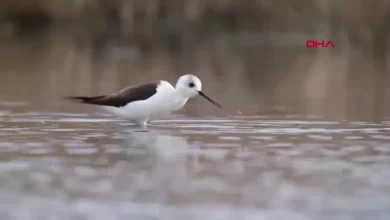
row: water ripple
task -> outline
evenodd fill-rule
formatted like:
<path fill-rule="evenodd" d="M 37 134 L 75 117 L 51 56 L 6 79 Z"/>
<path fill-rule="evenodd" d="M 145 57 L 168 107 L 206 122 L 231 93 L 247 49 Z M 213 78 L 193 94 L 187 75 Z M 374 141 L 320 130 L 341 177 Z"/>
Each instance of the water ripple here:
<path fill-rule="evenodd" d="M 128 122 L 114 119 L 110 115 L 29 112 L 25 113 L 0 114 L 0 197 L 4 202 L 0 209 L 1 219 L 52 219 L 59 216 L 63 219 L 145 219 L 149 218 L 190 219 L 362 219 L 375 213 L 382 213 L 374 219 L 390 219 L 389 207 L 390 197 L 390 149 L 388 133 L 390 129 L 386 123 L 342 122 L 285 119 L 271 119 L 265 116 L 203 119 L 180 116 L 152 122 L 147 132 L 134 129 Z"/>

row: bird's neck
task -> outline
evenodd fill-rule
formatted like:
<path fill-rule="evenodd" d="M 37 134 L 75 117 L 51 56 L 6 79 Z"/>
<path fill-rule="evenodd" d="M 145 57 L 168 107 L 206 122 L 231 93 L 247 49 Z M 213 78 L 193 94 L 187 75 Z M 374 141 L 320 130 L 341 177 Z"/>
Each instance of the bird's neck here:
<path fill-rule="evenodd" d="M 176 99 L 179 101 L 186 101 L 190 98 L 189 97 L 184 95 L 183 93 L 176 91 Z"/>
<path fill-rule="evenodd" d="M 175 95 L 176 99 L 175 97 L 175 102 L 179 105 L 184 106 L 187 101 L 188 101 L 189 97 L 184 95 L 184 94 L 176 90 Z"/>

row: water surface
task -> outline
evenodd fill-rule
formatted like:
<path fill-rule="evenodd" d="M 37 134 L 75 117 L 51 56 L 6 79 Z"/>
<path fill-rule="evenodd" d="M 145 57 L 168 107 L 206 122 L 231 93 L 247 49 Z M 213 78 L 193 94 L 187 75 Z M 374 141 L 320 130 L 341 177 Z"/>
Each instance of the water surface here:
<path fill-rule="evenodd" d="M 177 114 L 151 123 L 148 132 L 139 131 L 130 124 L 99 111 L 71 113 L 55 111 L 20 111 L 21 106 L 4 103 L 0 118 L 0 214 L 2 219 L 210 219 L 388 219 L 390 215 L 390 139 L 388 135 L 390 128 L 387 123 L 342 122 L 307 119 L 297 116 L 274 117 L 266 116 L 202 117 Z"/>

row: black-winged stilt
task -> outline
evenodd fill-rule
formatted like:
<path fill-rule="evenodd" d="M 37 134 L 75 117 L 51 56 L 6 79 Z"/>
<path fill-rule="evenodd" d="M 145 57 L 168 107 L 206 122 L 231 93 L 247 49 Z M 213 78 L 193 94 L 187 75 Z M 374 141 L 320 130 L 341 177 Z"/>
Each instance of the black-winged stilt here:
<path fill-rule="evenodd" d="M 148 120 L 165 116 L 182 108 L 188 100 L 190 98 L 200 95 L 221 109 L 223 107 L 202 92 L 202 84 L 199 78 L 193 75 L 183 75 L 178 80 L 174 88 L 169 82 L 162 80 L 125 88 L 115 93 L 109 95 L 93 96 L 70 96 L 68 99 L 77 100 L 81 103 L 97 105 L 102 107 L 115 115 L 122 117 L 144 128 Z"/>

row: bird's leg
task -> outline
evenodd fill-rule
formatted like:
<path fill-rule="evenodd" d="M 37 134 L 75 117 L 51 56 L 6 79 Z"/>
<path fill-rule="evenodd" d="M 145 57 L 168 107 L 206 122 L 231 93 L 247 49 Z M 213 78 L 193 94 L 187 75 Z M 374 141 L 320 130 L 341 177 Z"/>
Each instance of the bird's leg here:
<path fill-rule="evenodd" d="M 136 123 L 139 127 L 143 129 L 147 129 L 147 120 L 140 120 L 136 122 Z"/>

